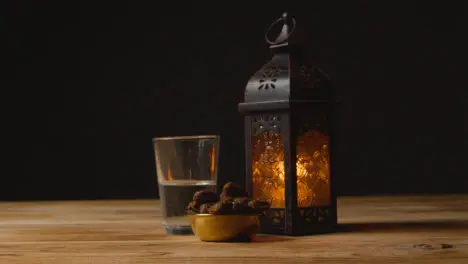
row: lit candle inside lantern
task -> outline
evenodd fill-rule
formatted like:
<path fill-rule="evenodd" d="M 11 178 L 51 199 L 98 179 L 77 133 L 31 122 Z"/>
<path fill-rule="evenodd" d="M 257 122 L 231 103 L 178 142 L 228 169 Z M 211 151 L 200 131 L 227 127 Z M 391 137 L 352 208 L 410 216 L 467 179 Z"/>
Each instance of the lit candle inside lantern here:
<path fill-rule="evenodd" d="M 298 153 L 296 160 L 297 189 L 298 203 L 298 207 L 306 207 L 316 205 L 327 205 L 329 200 L 329 153 L 327 144 L 322 144 L 310 155 L 305 152 Z M 254 197 L 268 200 L 272 203 L 272 208 L 282 208 L 285 204 L 285 180 L 284 157 L 283 153 L 274 147 L 268 145 L 275 141 L 277 135 L 272 134 L 263 138 L 267 145 L 259 156 L 259 160 L 253 163 L 253 178 L 254 186 L 259 186 L 254 191 Z"/>

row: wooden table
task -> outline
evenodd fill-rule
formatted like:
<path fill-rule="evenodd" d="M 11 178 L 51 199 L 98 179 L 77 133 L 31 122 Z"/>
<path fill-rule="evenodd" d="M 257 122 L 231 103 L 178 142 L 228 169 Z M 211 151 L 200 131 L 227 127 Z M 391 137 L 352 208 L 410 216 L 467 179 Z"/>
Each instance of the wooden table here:
<path fill-rule="evenodd" d="M 346 232 L 304 237 L 284 237 L 260 235 L 254 243 L 206 243 L 198 241 L 196 237 L 167 235 L 161 227 L 158 201 L 94 201 L 60 202 L 0 203 L 0 264 L 31 263 L 75 264 L 172 263 L 369 263 L 375 264 L 380 263 L 461 263 L 468 264 L 468 196 L 448 196 L 426 197 L 414 196 L 410 197 L 349 197 L 339 199 L 339 221 Z"/>

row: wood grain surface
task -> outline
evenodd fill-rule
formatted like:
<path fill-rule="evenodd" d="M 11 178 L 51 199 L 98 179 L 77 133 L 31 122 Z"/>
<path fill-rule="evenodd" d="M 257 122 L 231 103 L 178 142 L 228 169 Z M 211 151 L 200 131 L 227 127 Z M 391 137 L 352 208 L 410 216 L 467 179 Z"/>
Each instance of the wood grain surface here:
<path fill-rule="evenodd" d="M 200 242 L 195 236 L 176 236 L 166 234 L 162 228 L 158 201 L 104 201 L 0 203 L 0 264 L 33 263 L 71 264 L 92 263 L 101 264 L 152 263 L 316 263 L 445 263 L 468 263 L 468 196 L 454 196 L 348 197 L 339 199 L 339 215 L 340 231 L 332 234 L 301 237 L 285 237 L 260 235 L 253 243 L 212 243 Z"/>

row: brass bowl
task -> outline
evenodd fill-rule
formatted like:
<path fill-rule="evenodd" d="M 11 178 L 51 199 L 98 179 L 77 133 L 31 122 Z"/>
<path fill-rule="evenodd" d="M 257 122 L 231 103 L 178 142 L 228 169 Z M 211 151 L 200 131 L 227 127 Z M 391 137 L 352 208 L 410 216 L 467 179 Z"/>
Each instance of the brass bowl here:
<path fill-rule="evenodd" d="M 251 241 L 252 239 L 260 229 L 259 215 L 222 215 L 200 214 L 196 214 L 194 215 L 190 215 L 191 226 L 194 233 L 201 241 L 217 242 L 240 241 Z"/>

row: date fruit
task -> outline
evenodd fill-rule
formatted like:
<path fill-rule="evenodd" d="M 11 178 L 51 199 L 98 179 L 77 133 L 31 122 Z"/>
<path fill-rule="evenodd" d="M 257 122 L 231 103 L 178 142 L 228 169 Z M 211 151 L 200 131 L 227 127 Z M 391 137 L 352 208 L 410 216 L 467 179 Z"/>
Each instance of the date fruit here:
<path fill-rule="evenodd" d="M 249 207 L 256 212 L 263 212 L 269 209 L 270 207 L 270 203 L 266 201 L 260 200 L 253 200 L 249 202 Z"/>
<path fill-rule="evenodd" d="M 208 212 L 211 214 L 215 215 L 228 214 L 232 214 L 233 212 L 232 207 L 233 209 L 233 200 L 229 198 L 225 199 L 223 199 L 212 206 L 211 206 Z"/>
<path fill-rule="evenodd" d="M 227 182 L 223 187 L 222 191 L 220 195 L 221 198 L 232 197 L 232 198 L 243 197 L 248 197 L 249 195 L 241 186 L 237 184 L 232 182 Z"/>
<path fill-rule="evenodd" d="M 233 200 L 233 211 L 239 214 L 247 214 L 252 212 L 251 207 L 249 207 L 249 203 L 251 200 L 250 198 L 246 197 L 238 197 Z"/>
<path fill-rule="evenodd" d="M 212 191 L 208 190 L 202 190 L 196 192 L 193 197 L 193 201 L 195 201 L 200 205 L 207 203 L 214 203 L 219 201 L 220 199 L 219 195 L 218 195 Z"/>
<path fill-rule="evenodd" d="M 192 200 L 187 207 L 187 214 L 209 214 L 218 215 L 241 214 L 260 214 L 269 209 L 270 207 L 270 202 L 259 200 L 253 200 L 249 198 L 249 194 L 237 184 L 232 182 L 229 182 L 223 186 L 221 194 L 219 195 L 209 190 L 202 190 L 195 193 Z"/>
<path fill-rule="evenodd" d="M 202 214 L 209 214 L 210 212 L 210 208 L 216 203 L 205 203 L 207 204 L 202 204 L 200 207 L 199 213 Z"/>

